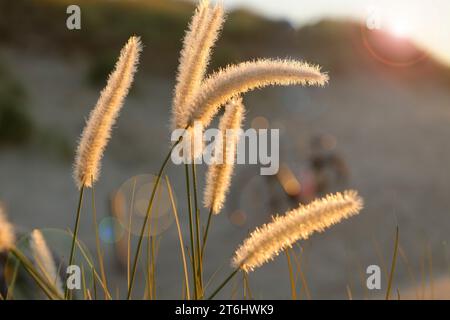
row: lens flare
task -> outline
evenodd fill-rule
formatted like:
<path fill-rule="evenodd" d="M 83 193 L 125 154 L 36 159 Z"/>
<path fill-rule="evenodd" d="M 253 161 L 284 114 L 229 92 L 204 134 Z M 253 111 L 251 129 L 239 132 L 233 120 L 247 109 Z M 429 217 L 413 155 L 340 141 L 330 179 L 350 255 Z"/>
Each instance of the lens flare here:
<path fill-rule="evenodd" d="M 111 208 L 113 216 L 127 234 L 129 229 L 133 235 L 139 235 L 145 218 L 147 214 L 149 199 L 156 181 L 156 176 L 148 174 L 143 174 L 132 177 L 122 184 L 114 195 L 111 200 Z M 174 218 L 170 202 L 167 186 L 165 180 L 161 180 L 153 202 L 152 209 L 150 213 L 147 225 L 148 229 L 145 234 L 147 236 L 155 236 L 160 234 L 167 230 L 173 222 Z M 108 238 L 108 227 L 105 230 L 105 237 Z"/>
<path fill-rule="evenodd" d="M 411 36 L 412 31 L 412 27 L 410 23 L 408 21 L 400 19 L 391 22 L 389 26 L 388 25 L 388 30 L 395 36 L 399 38 L 406 38 L 410 36 Z"/>

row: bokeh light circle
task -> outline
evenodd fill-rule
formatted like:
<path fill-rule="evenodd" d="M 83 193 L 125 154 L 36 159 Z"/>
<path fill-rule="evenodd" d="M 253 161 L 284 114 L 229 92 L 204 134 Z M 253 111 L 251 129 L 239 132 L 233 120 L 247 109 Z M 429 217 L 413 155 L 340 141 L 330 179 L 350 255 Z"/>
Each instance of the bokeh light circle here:
<path fill-rule="evenodd" d="M 112 222 L 120 224 L 122 230 L 128 233 L 128 231 L 135 235 L 139 236 L 146 216 L 150 198 L 156 180 L 156 176 L 149 174 L 142 174 L 130 178 L 122 184 L 115 194 L 113 200 L 112 212 L 115 219 L 117 219 Z M 170 227 L 174 220 L 174 216 L 166 180 L 164 178 L 159 181 L 159 186 L 155 195 L 152 207 L 147 224 L 147 229 L 144 236 L 155 236 L 161 234 Z M 117 236 L 112 236 L 112 241 L 118 241 Z M 110 222 L 105 222 L 105 226 Z M 117 226 L 112 228 L 117 230 Z M 108 228 L 104 230 L 110 232 Z M 108 237 L 108 233 L 104 236 Z M 174 195 L 174 202 L 176 203 Z"/>
<path fill-rule="evenodd" d="M 417 64 L 426 59 L 428 56 L 427 52 L 423 50 L 418 50 L 410 44 L 408 45 L 397 45 L 397 51 L 394 55 L 394 50 L 396 50 L 392 44 L 396 41 L 395 39 L 389 39 L 389 36 L 377 30 L 372 30 L 368 29 L 361 23 L 361 35 L 363 44 L 372 57 L 384 64 L 393 67 L 409 67 Z M 382 44 L 381 41 L 392 40 L 388 43 Z M 404 41 L 404 39 L 396 40 L 397 42 Z"/>
<path fill-rule="evenodd" d="M 106 243 L 113 244 L 120 241 L 123 237 L 125 231 L 123 227 L 119 221 L 115 218 L 111 217 L 105 217 L 100 221 L 99 226 L 99 235 L 101 240 Z"/>
<path fill-rule="evenodd" d="M 423 43 L 425 39 L 430 37 L 426 34 L 431 32 L 430 23 L 434 17 L 438 17 L 439 15 L 435 8 L 421 3 L 406 1 L 407 0 L 381 4 L 377 4 L 369 7 L 365 17 L 366 23 L 362 23 L 360 28 L 363 45 L 372 57 L 386 65 L 393 67 L 407 67 L 412 66 L 426 59 L 429 55 L 427 51 L 419 48 L 418 43 Z"/>

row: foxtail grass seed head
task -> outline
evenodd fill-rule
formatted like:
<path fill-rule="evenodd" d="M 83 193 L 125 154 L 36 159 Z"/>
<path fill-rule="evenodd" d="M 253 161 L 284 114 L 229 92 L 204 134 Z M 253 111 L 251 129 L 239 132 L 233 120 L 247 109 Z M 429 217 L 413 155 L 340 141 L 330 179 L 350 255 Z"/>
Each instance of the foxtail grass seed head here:
<path fill-rule="evenodd" d="M 212 48 L 217 39 L 224 21 L 224 10 L 222 5 L 218 4 L 214 7 L 210 6 L 209 1 L 200 1 L 184 39 L 183 46 L 180 57 L 176 88 L 175 86 L 172 110 L 172 129 L 185 128 L 183 124 L 187 122 L 191 115 L 188 106 L 194 96 L 196 96 L 203 80 L 209 63 Z"/>
<path fill-rule="evenodd" d="M 202 155 L 204 147 L 203 134 L 203 127 L 201 122 L 195 122 L 193 125 L 188 127 L 184 132 L 182 142 L 181 141 L 182 150 L 187 152 L 183 156 L 185 163 L 189 163 L 193 162 L 197 163 L 196 160 L 200 159 Z"/>
<path fill-rule="evenodd" d="M 60 294 L 63 294 L 63 288 L 61 280 L 57 270 L 57 268 L 51 252 L 47 245 L 43 235 L 39 230 L 36 229 L 31 232 L 30 246 L 35 262 L 37 266 L 42 272 L 49 282 L 53 284 Z"/>
<path fill-rule="evenodd" d="M 14 246 L 15 240 L 15 234 L 13 225 L 8 221 L 3 211 L 1 204 L 0 205 L 0 252 L 6 251 L 10 249 Z"/>
<path fill-rule="evenodd" d="M 98 101 L 91 113 L 81 136 L 76 155 L 74 173 L 75 182 L 80 189 L 83 185 L 89 188 L 98 179 L 100 171 L 101 160 L 104 150 L 111 135 L 111 131 L 130 88 L 136 71 L 140 53 L 142 49 L 141 41 L 139 37 L 133 36 L 128 41 L 124 48 L 122 49 L 114 71 L 109 77 L 107 85 L 101 93 Z"/>
<path fill-rule="evenodd" d="M 215 163 L 209 166 L 206 177 L 206 187 L 204 193 L 204 205 L 208 208 L 212 208 L 214 214 L 218 214 L 222 208 L 229 189 L 233 172 L 236 152 L 238 142 L 245 111 L 241 97 L 236 98 L 232 98 L 226 106 L 225 112 L 220 120 L 219 127 L 222 139 L 215 150 Z"/>
<path fill-rule="evenodd" d="M 351 190 L 340 193 L 329 195 L 324 198 L 314 201 L 308 205 L 302 206 L 287 213 L 283 216 L 276 216 L 273 221 L 258 228 L 250 235 L 236 251 L 232 261 L 232 266 L 236 268 L 238 267 L 246 272 L 251 271 L 260 266 L 273 259 L 283 250 L 290 247 L 297 241 L 302 239 L 306 239 L 315 232 L 321 232 L 344 219 L 348 218 L 359 213 L 363 206 L 363 201 L 356 191 Z"/>
<path fill-rule="evenodd" d="M 319 68 L 306 63 L 293 60 L 272 60 L 264 59 L 251 62 L 246 62 L 226 67 L 226 68 L 214 73 L 203 82 L 198 94 L 189 105 L 188 113 L 193 115 L 190 119 L 184 119 L 180 122 L 180 126 L 184 127 L 195 121 L 201 121 L 204 127 L 208 126 L 220 107 L 233 97 L 251 90 L 271 85 L 317 85 L 321 86 L 327 83 L 329 77 L 325 74 L 321 73 Z"/>

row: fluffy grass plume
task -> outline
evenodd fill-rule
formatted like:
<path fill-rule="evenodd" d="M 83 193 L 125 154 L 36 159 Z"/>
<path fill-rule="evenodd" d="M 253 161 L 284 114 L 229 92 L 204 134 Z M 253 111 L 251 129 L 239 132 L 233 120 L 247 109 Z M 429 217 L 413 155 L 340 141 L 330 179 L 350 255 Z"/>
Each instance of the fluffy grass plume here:
<path fill-rule="evenodd" d="M 271 85 L 324 85 L 328 80 L 328 76 L 320 72 L 319 68 L 306 63 L 293 60 L 275 60 L 263 59 L 252 62 L 246 62 L 229 66 L 211 75 L 203 82 L 198 94 L 189 106 L 189 113 L 193 115 L 191 118 L 181 122 L 179 126 L 184 127 L 196 121 L 202 122 L 204 127 L 208 126 L 220 107 L 226 103 L 232 97 L 254 89 L 260 88 Z"/>
<path fill-rule="evenodd" d="M 359 213 L 363 206 L 363 201 L 356 191 L 344 191 L 346 192 L 327 196 L 321 199 L 316 200 L 309 204 L 290 211 L 283 216 L 273 217 L 273 221 L 258 228 L 250 235 L 236 251 L 232 261 L 232 267 L 238 267 L 247 272 L 261 266 L 278 255 L 280 251 L 292 246 L 295 242 L 301 239 L 307 239 L 313 232 L 320 232 L 344 219 L 348 218 Z"/>
<path fill-rule="evenodd" d="M 76 183 L 80 189 L 83 185 L 90 188 L 99 176 L 102 156 L 105 148 L 110 137 L 112 128 L 117 118 L 126 96 L 133 81 L 134 75 L 137 69 L 139 55 L 142 49 L 141 43 L 138 37 L 133 36 L 128 41 L 124 48 L 122 49 L 114 71 L 109 77 L 107 84 L 101 93 L 98 101 L 91 113 L 82 134 L 77 151 L 75 162 L 74 176 Z"/>
<path fill-rule="evenodd" d="M 242 98 L 232 98 L 226 106 L 226 111 L 220 120 L 219 127 L 220 132 L 223 139 L 216 150 L 215 158 L 218 162 L 209 166 L 206 177 L 206 187 L 204 193 L 204 205 L 208 208 L 212 208 L 214 214 L 218 214 L 222 208 L 230 186 L 234 166 L 236 150 L 245 110 L 242 102 Z"/>
<path fill-rule="evenodd" d="M 15 236 L 14 229 L 12 225 L 7 219 L 3 211 L 1 204 L 0 205 L 0 252 L 2 252 L 8 250 L 14 246 L 15 240 Z"/>
<path fill-rule="evenodd" d="M 172 129 L 184 128 L 191 115 L 188 106 L 191 101 L 197 94 L 206 72 L 210 57 L 212 48 L 217 39 L 224 20 L 224 11 L 222 5 L 218 4 L 213 8 L 210 6 L 209 1 L 202 0 L 199 4 L 193 17 L 183 43 L 183 48 L 181 52 L 178 71 L 177 82 L 174 92 L 172 111 Z"/>
<path fill-rule="evenodd" d="M 197 121 L 192 125 L 187 128 L 184 132 L 182 141 L 180 146 L 183 151 L 188 151 L 183 156 L 187 162 L 196 160 L 201 158 L 204 147 L 203 134 L 203 126 L 201 122 Z"/>
<path fill-rule="evenodd" d="M 34 259 L 37 265 L 49 282 L 55 285 L 55 287 L 62 296 L 63 293 L 63 288 L 61 280 L 57 271 L 57 268 L 51 252 L 42 234 L 39 230 L 36 229 L 31 232 L 30 246 Z"/>

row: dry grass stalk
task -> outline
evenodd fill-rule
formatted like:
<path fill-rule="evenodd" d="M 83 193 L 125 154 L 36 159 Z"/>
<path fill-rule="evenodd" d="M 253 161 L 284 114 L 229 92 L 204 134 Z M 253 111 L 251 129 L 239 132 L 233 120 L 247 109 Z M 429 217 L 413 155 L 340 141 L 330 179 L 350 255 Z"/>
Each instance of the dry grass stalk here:
<path fill-rule="evenodd" d="M 110 138 L 112 128 L 119 114 L 121 108 L 131 86 L 137 67 L 140 52 L 142 48 L 140 38 L 133 36 L 128 41 L 124 48 L 121 51 L 118 61 L 112 74 L 110 75 L 106 86 L 101 93 L 98 101 L 91 113 L 82 134 L 77 150 L 74 169 L 74 177 L 77 185 L 80 189 L 82 186 L 91 187 L 94 182 L 97 181 L 100 173 L 101 159 L 105 148 Z"/>
<path fill-rule="evenodd" d="M 172 129 L 184 128 L 183 124 L 191 117 L 190 111 L 187 107 L 191 101 L 197 94 L 205 75 L 208 66 L 212 48 L 217 39 L 224 20 L 224 11 L 222 5 L 218 4 L 213 8 L 209 5 L 209 1 L 200 1 L 184 39 L 183 48 L 181 52 L 176 86 L 174 92 L 172 111 Z"/>
<path fill-rule="evenodd" d="M 55 287 L 62 296 L 63 293 L 63 288 L 61 280 L 59 275 L 57 269 L 53 256 L 40 230 L 34 229 L 31 234 L 30 247 L 32 252 L 36 263 L 39 268 L 50 283 L 54 284 Z"/>
<path fill-rule="evenodd" d="M 219 128 L 222 139 L 216 149 L 215 159 L 216 163 L 209 166 L 206 177 L 206 187 L 204 193 L 204 205 L 208 208 L 212 208 L 214 214 L 218 214 L 222 208 L 229 189 L 233 172 L 235 159 L 236 151 L 245 110 L 242 101 L 242 97 L 232 99 L 227 105 L 225 112 L 220 121 Z"/>
<path fill-rule="evenodd" d="M 247 272 L 251 271 L 276 257 L 280 251 L 290 247 L 297 241 L 302 239 L 306 239 L 315 232 L 321 232 L 344 219 L 348 218 L 359 213 L 363 206 L 363 201 L 356 191 L 346 191 L 343 193 L 338 193 L 333 195 L 329 195 L 324 198 L 316 200 L 309 204 L 290 211 L 283 216 L 278 216 L 274 217 L 272 222 L 264 225 L 256 229 L 243 243 L 236 251 L 232 261 L 233 267 L 238 267 Z"/>
<path fill-rule="evenodd" d="M 0 252 L 9 250 L 10 249 L 14 246 L 15 240 L 15 234 L 13 225 L 8 221 L 6 216 L 3 211 L 1 204 L 0 205 Z"/>
<path fill-rule="evenodd" d="M 328 80 L 328 76 L 320 72 L 319 68 L 306 63 L 293 60 L 275 60 L 264 59 L 256 61 L 241 63 L 237 65 L 233 65 L 214 73 L 205 80 L 202 85 L 199 93 L 189 106 L 189 112 L 193 116 L 180 123 L 180 127 L 185 127 L 199 120 L 205 128 L 208 126 L 220 108 L 222 106 L 234 96 L 256 89 L 272 85 L 280 85 L 284 86 L 293 85 L 325 85 Z"/>

